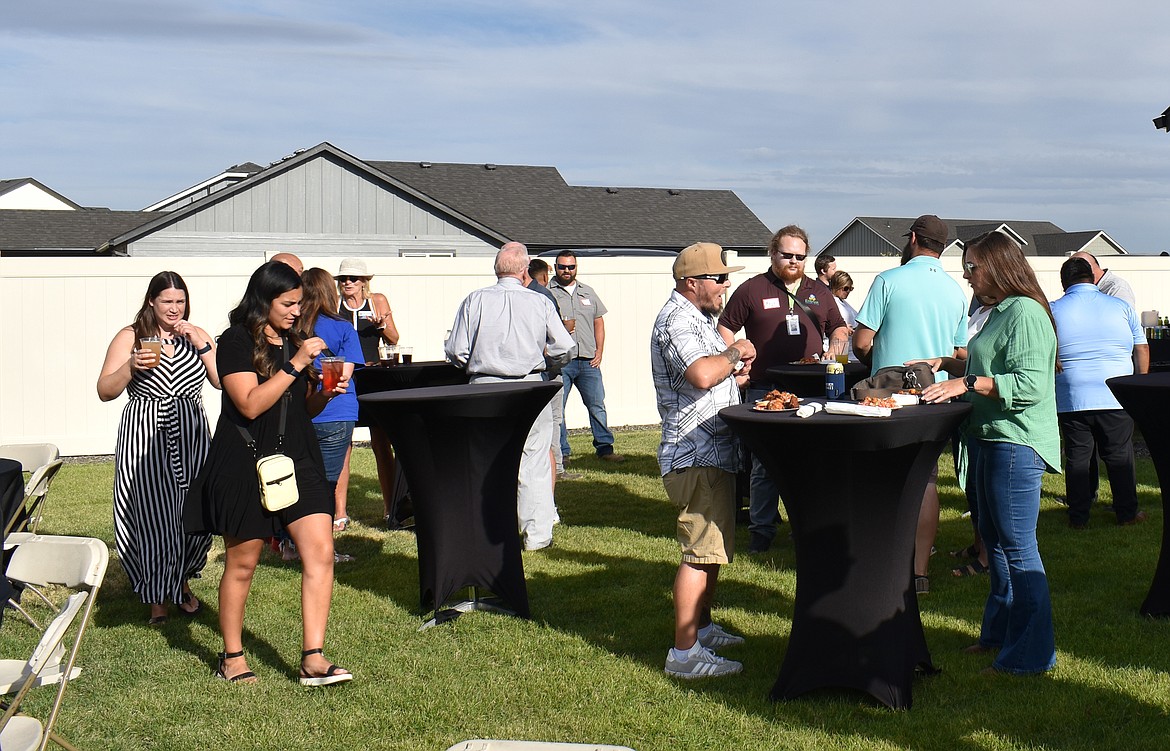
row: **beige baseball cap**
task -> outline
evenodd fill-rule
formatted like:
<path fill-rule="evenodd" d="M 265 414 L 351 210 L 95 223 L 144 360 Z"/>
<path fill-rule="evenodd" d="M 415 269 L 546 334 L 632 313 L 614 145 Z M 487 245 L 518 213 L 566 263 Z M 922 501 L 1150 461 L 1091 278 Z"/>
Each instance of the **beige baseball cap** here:
<path fill-rule="evenodd" d="M 728 267 L 725 262 L 725 253 L 722 247 L 718 244 L 706 242 L 699 242 L 685 248 L 678 255 L 673 265 L 673 276 L 677 281 L 685 278 L 710 274 L 728 274 L 742 270 L 744 266 Z"/>

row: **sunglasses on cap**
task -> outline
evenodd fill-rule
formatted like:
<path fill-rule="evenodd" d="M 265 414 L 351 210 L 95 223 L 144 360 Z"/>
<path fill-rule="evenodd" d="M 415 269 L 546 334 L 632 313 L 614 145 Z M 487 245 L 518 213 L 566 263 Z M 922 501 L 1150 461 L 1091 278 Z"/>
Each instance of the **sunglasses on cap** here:
<path fill-rule="evenodd" d="M 555 264 L 557 270 L 574 270 L 576 267 L 575 263 L 571 265 L 565 264 L 561 264 L 557 263 L 559 264 Z"/>
<path fill-rule="evenodd" d="M 695 275 L 688 278 L 695 279 L 702 279 L 714 281 L 718 284 L 725 284 L 729 278 L 729 274 L 724 273 L 722 274 L 713 274 Z"/>

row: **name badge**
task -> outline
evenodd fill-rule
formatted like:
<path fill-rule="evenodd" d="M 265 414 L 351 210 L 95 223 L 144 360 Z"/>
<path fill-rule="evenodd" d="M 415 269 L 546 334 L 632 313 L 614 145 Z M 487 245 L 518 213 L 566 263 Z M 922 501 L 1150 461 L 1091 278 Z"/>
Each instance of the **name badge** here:
<path fill-rule="evenodd" d="M 800 325 L 798 315 L 791 313 L 786 315 L 787 333 L 790 335 L 800 335 Z"/>
<path fill-rule="evenodd" d="M 579 298 L 580 303 L 584 306 L 586 307 L 590 307 L 592 303 L 591 304 L 591 300 L 584 298 Z"/>
<path fill-rule="evenodd" d="M 762 302 L 764 310 L 775 309 L 780 308 L 780 302 L 779 298 L 764 298 Z"/>
<path fill-rule="evenodd" d="M 374 311 L 358 311 L 358 320 L 371 319 L 374 317 Z"/>

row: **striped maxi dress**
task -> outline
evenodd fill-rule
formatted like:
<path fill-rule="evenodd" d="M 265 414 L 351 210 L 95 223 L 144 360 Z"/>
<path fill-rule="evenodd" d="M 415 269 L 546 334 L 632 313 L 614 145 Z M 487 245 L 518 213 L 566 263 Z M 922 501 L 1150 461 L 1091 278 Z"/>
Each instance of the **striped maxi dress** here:
<path fill-rule="evenodd" d="M 121 416 L 116 445 L 114 491 L 114 519 L 117 550 L 132 587 L 145 603 L 183 602 L 183 582 L 198 576 L 206 563 L 211 535 L 189 535 L 184 532 L 181 510 L 191 481 L 196 477 L 207 456 L 211 436 L 200 393 L 207 373 L 192 343 L 182 337 L 175 338 L 173 357 L 162 356 L 160 364 L 151 370 L 135 371 L 127 388 L 129 400 Z"/>

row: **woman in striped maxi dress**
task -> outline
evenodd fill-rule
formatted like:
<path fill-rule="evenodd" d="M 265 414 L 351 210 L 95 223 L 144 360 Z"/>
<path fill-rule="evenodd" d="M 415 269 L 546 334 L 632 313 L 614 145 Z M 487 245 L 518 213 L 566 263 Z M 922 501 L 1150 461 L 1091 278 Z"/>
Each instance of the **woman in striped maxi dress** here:
<path fill-rule="evenodd" d="M 210 433 L 201 397 L 204 378 L 218 389 L 214 342 L 204 330 L 189 323 L 188 287 L 175 272 L 162 272 L 153 277 L 134 323 L 118 331 L 109 347 L 97 386 L 100 399 L 107 402 L 128 391 L 129 399 L 121 416 L 116 445 L 114 492 L 114 523 L 118 554 L 133 589 L 150 607 L 149 625 L 166 624 L 169 602 L 175 602 L 181 614 L 194 617 L 203 606 L 190 590 L 188 580 L 201 574 L 211 542 L 210 535 L 186 535 L 180 513 L 189 485 L 199 471 L 207 455 Z M 138 344 L 145 337 L 159 337 L 161 356 Z"/>

